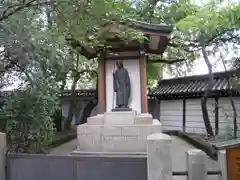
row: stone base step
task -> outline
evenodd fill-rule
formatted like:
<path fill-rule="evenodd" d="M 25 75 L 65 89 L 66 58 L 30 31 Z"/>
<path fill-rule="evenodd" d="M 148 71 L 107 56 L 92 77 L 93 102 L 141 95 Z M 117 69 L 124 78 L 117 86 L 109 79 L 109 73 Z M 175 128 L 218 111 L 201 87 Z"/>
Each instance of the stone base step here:
<path fill-rule="evenodd" d="M 151 134 L 161 132 L 161 125 L 158 120 L 154 120 L 154 124 L 145 124 L 123 125 L 90 125 L 86 124 L 78 126 L 77 134 L 78 138 L 78 150 L 86 152 L 146 152 L 147 136 Z"/>

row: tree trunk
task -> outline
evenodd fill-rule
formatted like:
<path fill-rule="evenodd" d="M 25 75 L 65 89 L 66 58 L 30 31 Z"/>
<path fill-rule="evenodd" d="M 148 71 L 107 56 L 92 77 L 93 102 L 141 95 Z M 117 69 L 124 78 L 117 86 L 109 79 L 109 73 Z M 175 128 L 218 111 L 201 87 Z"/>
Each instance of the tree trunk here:
<path fill-rule="evenodd" d="M 67 78 L 66 75 L 63 77 L 66 77 L 62 80 L 60 88 L 60 92 L 61 96 L 63 96 L 63 92 L 67 82 L 66 79 Z"/>
<path fill-rule="evenodd" d="M 73 80 L 73 81 L 71 89 L 70 102 L 69 107 L 67 121 L 66 119 L 64 127 L 67 131 L 68 130 L 71 128 L 71 124 L 75 109 L 76 105 L 76 91 L 75 93 L 77 83 L 80 77 L 81 76 L 75 76 Z"/>
<path fill-rule="evenodd" d="M 234 132 L 234 138 L 238 137 L 237 136 L 237 128 L 238 130 L 237 123 L 237 112 L 235 104 L 233 99 L 232 92 L 231 88 L 230 77 L 226 80 L 228 81 L 229 97 L 230 101 L 233 111 L 233 116 Z M 224 61 L 224 60 L 221 54 L 221 59 L 226 73 L 227 69 L 225 64 Z"/>
<path fill-rule="evenodd" d="M 204 46 L 203 48 L 202 46 L 202 51 L 203 57 L 207 66 L 209 75 L 208 78 L 208 83 L 207 88 L 201 100 L 201 106 L 203 118 L 205 126 L 207 133 L 207 135 L 213 137 L 211 136 L 215 136 L 214 135 L 210 121 L 207 107 L 207 103 L 208 97 L 210 94 L 212 90 L 213 86 L 213 79 L 212 66 L 209 60 Z"/>
<path fill-rule="evenodd" d="M 237 138 L 237 129 L 238 131 L 237 122 L 237 113 L 235 104 L 232 96 L 232 92 L 230 88 L 229 92 L 229 96 L 231 104 L 233 111 L 233 116 L 234 130 L 234 138 Z"/>

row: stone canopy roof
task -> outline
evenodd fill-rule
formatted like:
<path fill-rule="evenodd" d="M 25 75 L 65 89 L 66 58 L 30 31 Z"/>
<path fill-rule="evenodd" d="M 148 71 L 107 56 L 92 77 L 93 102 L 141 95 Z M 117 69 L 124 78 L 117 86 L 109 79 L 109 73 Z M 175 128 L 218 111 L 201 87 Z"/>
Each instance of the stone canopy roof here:
<path fill-rule="evenodd" d="M 143 31 L 144 32 L 149 31 L 159 33 L 159 32 L 169 34 L 173 31 L 173 27 L 171 26 L 170 26 L 163 24 L 157 24 L 149 23 L 141 21 L 133 20 L 135 19 L 130 19 L 130 20 L 132 23 L 132 27 L 136 27 L 135 28 Z"/>
<path fill-rule="evenodd" d="M 133 29 L 138 30 L 142 32 L 146 38 L 147 39 L 143 42 L 145 43 L 140 43 L 136 40 L 137 41 L 126 43 L 129 44 L 124 43 L 124 47 L 121 41 L 118 37 L 113 38 L 113 37 L 107 40 L 105 46 L 110 46 L 109 50 L 113 52 L 125 51 L 132 50 L 143 50 L 147 53 L 160 54 L 162 54 L 165 50 L 169 41 L 168 36 L 173 30 L 173 27 L 171 26 L 166 25 L 162 24 L 155 24 L 139 21 L 133 19 L 129 19 L 125 22 L 121 23 L 121 25 L 123 25 Z M 80 53 L 87 58 L 90 59 L 97 57 L 102 50 L 102 47 L 89 47 L 89 46 L 78 43 L 78 46 L 81 48 Z M 113 28 L 115 33 L 121 30 L 114 26 L 118 26 L 119 25 L 115 25 L 111 24 L 113 25 L 106 25 L 107 27 L 109 26 L 108 30 Z M 153 50 L 152 44 L 157 44 L 157 48 L 155 46 Z M 112 32 L 107 33 L 109 34 L 114 33 Z"/>

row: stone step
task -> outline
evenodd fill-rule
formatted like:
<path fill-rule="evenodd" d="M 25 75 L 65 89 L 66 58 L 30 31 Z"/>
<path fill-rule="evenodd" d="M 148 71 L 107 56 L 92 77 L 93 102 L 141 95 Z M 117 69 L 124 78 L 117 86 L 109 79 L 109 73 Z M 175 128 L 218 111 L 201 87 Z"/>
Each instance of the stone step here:
<path fill-rule="evenodd" d="M 107 125 L 129 125 L 134 124 L 134 119 L 136 116 L 136 111 L 118 111 L 114 112 L 105 112 L 104 115 L 104 124 Z"/>
<path fill-rule="evenodd" d="M 124 112 L 108 112 L 104 114 L 98 114 L 97 116 L 89 117 L 87 120 L 87 124 L 90 125 L 125 125 L 142 124 L 152 124 L 153 122 L 153 120 L 152 115 L 148 114 L 149 113 L 135 115 L 137 114 L 136 113 L 135 111 L 128 111 L 128 113 Z"/>
<path fill-rule="evenodd" d="M 134 119 L 134 124 L 152 124 L 153 122 L 153 118 L 151 114 L 145 113 L 147 114 L 143 114 L 137 115 L 136 116 Z"/>

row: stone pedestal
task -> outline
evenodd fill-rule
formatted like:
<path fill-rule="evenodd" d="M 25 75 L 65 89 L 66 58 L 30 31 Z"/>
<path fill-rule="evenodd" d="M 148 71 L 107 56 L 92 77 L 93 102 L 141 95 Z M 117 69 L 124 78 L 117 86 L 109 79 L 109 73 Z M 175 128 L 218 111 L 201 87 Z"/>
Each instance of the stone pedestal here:
<path fill-rule="evenodd" d="M 115 112 L 107 112 L 87 119 L 87 124 L 79 125 L 77 130 L 78 136 L 78 148 L 76 152 L 142 152 L 146 153 L 147 141 L 147 136 L 154 133 L 161 133 L 161 125 L 158 120 L 154 120 L 150 114 L 143 114 L 137 115 L 135 111 L 119 111 Z"/>
<path fill-rule="evenodd" d="M 113 111 L 111 112 L 122 111 L 132 111 L 132 109 L 130 108 L 115 108 L 111 110 Z"/>

